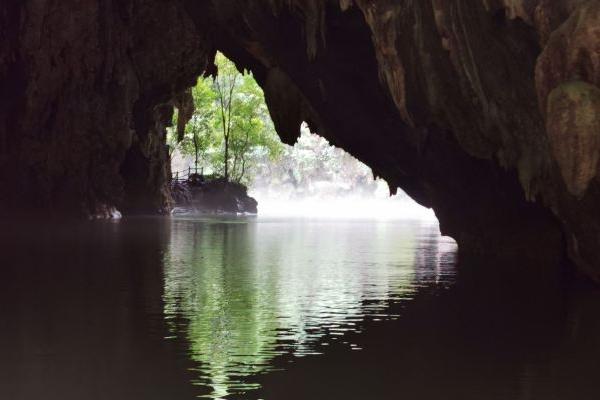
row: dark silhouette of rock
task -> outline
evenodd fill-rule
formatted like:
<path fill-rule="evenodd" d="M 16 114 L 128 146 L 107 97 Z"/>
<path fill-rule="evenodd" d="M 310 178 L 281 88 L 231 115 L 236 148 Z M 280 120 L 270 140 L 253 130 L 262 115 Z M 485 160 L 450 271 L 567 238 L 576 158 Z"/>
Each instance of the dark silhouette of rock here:
<path fill-rule="evenodd" d="M 182 208 L 187 211 L 203 212 L 208 213 L 243 213 L 256 214 L 258 202 L 247 194 L 247 187 L 241 184 L 220 179 L 208 181 L 200 179 L 200 175 L 192 174 L 188 180 L 181 182 L 174 182 L 171 187 L 171 191 L 174 207 Z"/>

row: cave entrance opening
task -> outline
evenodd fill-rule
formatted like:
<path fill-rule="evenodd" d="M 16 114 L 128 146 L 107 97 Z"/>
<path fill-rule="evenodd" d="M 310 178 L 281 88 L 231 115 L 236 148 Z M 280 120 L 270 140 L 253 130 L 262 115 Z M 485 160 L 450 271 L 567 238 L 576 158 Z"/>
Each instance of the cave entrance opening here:
<path fill-rule="evenodd" d="M 380 179 L 375 179 L 370 168 L 343 150 L 333 146 L 325 139 L 310 131 L 309 125 L 303 122 L 296 144 L 292 146 L 283 144 L 277 134 L 266 103 L 263 91 L 249 71 L 238 71 L 235 64 L 218 52 L 215 61 L 218 73 L 214 76 L 202 76 L 188 93 L 194 105 L 186 110 L 182 107 L 177 108 L 167 135 L 171 164 L 173 192 L 180 192 L 182 185 L 207 186 L 214 182 L 223 182 L 248 192 L 260 205 L 261 215 L 278 216 L 406 218 L 411 217 L 435 220 L 434 212 L 419 205 L 403 192 L 390 196 L 387 183 Z"/>

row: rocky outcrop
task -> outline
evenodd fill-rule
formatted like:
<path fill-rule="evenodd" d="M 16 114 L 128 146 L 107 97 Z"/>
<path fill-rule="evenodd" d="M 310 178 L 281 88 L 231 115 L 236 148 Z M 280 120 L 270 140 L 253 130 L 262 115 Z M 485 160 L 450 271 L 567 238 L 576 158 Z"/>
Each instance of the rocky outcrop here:
<path fill-rule="evenodd" d="M 299 134 L 300 122 L 307 121 L 313 130 L 371 166 L 375 174 L 388 180 L 392 192 L 401 187 L 420 203 L 436 210 L 443 231 L 457 239 L 462 252 L 492 256 L 528 256 L 546 261 L 567 256 L 586 274 L 600 280 L 600 190 L 599 165 L 600 0 L 437 0 L 415 1 L 371 0 L 177 0 L 69 1 L 58 2 L 40 1 L 0 6 L 0 83 L 5 94 L 0 105 L 0 179 L 14 190 L 2 194 L 4 209 L 27 206 L 32 209 L 94 213 L 106 206 L 115 206 L 125 213 L 154 212 L 168 205 L 164 132 L 174 103 L 185 109 L 184 91 L 210 64 L 217 48 L 243 68 L 250 69 L 262 86 L 277 130 L 284 141 L 291 144 Z"/>
<path fill-rule="evenodd" d="M 199 213 L 216 214 L 214 213 L 240 214 L 257 214 L 258 203 L 254 198 L 249 196 L 247 192 L 247 187 L 239 183 L 225 181 L 223 178 L 210 181 L 202 182 L 195 182 L 191 180 L 180 182 L 173 182 L 171 186 L 171 193 L 173 201 L 174 213 L 178 214 Z"/>

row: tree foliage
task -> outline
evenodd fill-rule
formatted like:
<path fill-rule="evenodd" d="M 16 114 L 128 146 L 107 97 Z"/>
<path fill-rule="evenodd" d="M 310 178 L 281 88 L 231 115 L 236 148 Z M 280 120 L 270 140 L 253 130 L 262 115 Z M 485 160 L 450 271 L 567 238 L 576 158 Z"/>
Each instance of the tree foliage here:
<path fill-rule="evenodd" d="M 193 94 L 196 111 L 187 125 L 183 140 L 178 144 L 174 137 L 175 133 L 171 130 L 167 141 L 171 149 L 177 148 L 182 154 L 193 156 L 197 168 L 204 168 L 229 180 L 240 183 L 247 183 L 251 181 L 258 161 L 266 156 L 271 159 L 276 159 L 283 153 L 283 147 L 276 134 L 266 106 L 263 93 L 251 74 L 239 72 L 231 61 L 219 53 L 215 60 L 218 70 L 217 77 L 200 78 L 193 90 Z"/>

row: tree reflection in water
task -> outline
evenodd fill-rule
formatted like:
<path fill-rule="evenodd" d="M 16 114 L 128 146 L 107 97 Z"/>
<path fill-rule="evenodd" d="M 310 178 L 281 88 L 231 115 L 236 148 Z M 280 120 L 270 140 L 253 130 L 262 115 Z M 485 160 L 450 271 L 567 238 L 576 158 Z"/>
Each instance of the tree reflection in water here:
<path fill-rule="evenodd" d="M 220 219 L 189 220 L 181 219 L 173 222 L 169 247 L 165 255 L 165 286 L 164 299 L 165 315 L 172 334 L 189 340 L 191 357 L 200 364 L 197 384 L 211 387 L 212 393 L 206 397 L 221 398 L 230 394 L 241 394 L 259 387 L 252 377 L 273 370 L 272 360 L 278 355 L 291 354 L 296 357 L 319 354 L 323 347 L 335 342 L 345 342 L 344 333 L 358 331 L 359 323 L 368 318 L 375 320 L 397 317 L 386 312 L 390 303 L 411 298 L 420 286 L 432 283 L 448 283 L 452 279 L 455 247 L 453 241 L 440 236 L 437 226 L 419 221 L 385 222 L 296 221 Z M 346 343 L 349 348 L 359 350 L 355 343 Z M 181 317 L 185 317 L 186 324 L 177 324 Z"/>

